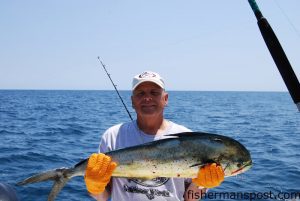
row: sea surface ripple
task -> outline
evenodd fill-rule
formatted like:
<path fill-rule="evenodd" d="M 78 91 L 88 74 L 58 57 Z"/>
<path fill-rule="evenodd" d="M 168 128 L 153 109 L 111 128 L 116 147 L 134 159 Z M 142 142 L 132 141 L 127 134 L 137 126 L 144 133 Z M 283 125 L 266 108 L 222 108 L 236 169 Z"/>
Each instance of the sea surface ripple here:
<path fill-rule="evenodd" d="M 19 196 L 21 201 L 45 200 L 52 186 L 52 182 L 47 182 L 18 187 L 13 184 L 38 172 L 56 168 L 72 166 L 92 153 L 97 151 L 101 135 L 108 127 L 121 122 L 126 122 L 130 120 L 118 97 L 114 91 L 81 91 L 29 90 L 0 90 L 0 181 L 13 185 Z M 195 131 L 203 131 L 230 136 L 244 144 L 250 150 L 253 160 L 253 167 L 247 172 L 240 176 L 227 178 L 221 186 L 209 191 L 212 192 L 300 192 L 300 115 L 288 94 L 284 92 L 206 92 L 172 91 L 169 94 L 169 103 L 164 115 L 167 119 L 186 126 Z M 93 200 L 88 196 L 82 176 L 72 179 L 58 195 L 57 200 L 62 201 Z M 122 96 L 132 115 L 134 116 L 134 112 L 130 105 L 130 91 L 121 91 Z"/>

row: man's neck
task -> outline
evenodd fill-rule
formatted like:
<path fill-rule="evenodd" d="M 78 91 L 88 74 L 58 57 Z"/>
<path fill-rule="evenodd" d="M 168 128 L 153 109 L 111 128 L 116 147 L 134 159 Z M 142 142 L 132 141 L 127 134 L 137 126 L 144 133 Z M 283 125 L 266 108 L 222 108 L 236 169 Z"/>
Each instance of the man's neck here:
<path fill-rule="evenodd" d="M 163 132 L 168 126 L 168 122 L 162 117 L 158 118 L 146 118 L 138 117 L 137 120 L 137 124 L 140 130 L 141 130 L 145 133 L 153 135 L 159 134 Z"/>

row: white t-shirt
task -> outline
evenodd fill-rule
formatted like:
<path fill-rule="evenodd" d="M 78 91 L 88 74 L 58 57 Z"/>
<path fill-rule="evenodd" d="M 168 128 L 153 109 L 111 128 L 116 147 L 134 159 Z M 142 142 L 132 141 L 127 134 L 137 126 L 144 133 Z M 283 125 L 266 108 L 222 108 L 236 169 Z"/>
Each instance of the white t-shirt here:
<path fill-rule="evenodd" d="M 150 180 L 144 180 L 129 178 L 120 178 L 112 177 L 112 190 L 111 197 L 112 201 L 139 201 L 143 200 L 160 201 L 164 200 L 173 201 L 184 200 L 183 198 L 185 190 L 185 182 L 190 182 L 190 179 L 176 178 L 157 178 Z M 192 131 L 185 127 L 174 123 L 170 121 L 167 128 L 163 133 L 156 135 L 150 135 L 142 132 L 138 127 L 136 121 L 132 121 L 132 122 L 121 124 L 116 125 L 106 130 L 101 139 L 99 147 L 99 152 L 103 153 L 114 150 L 133 146 L 157 140 L 167 138 L 165 135 L 183 132 L 187 132 Z"/>

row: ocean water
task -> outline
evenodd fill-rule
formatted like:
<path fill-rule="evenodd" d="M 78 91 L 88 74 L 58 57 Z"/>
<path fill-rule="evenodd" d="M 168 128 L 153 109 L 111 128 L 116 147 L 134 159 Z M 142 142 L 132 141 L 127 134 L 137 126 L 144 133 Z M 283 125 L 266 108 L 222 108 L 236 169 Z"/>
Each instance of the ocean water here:
<path fill-rule="evenodd" d="M 109 127 L 120 122 L 126 122 L 130 120 L 118 97 L 114 91 L 62 91 L 0 90 L 0 182 L 10 183 L 16 190 L 20 199 L 25 201 L 46 200 L 52 185 L 51 181 L 19 187 L 13 185 L 19 181 L 38 172 L 60 167 L 72 166 L 92 153 L 97 151 L 101 134 Z M 288 93 L 272 92 L 180 92 L 170 91 L 169 96 L 169 104 L 165 112 L 166 118 L 196 131 L 202 131 L 226 135 L 238 140 L 250 150 L 253 161 L 253 167 L 247 172 L 239 176 L 226 178 L 222 185 L 208 192 L 212 193 L 254 193 L 258 196 L 262 193 L 271 192 L 275 195 L 279 193 L 284 193 L 278 200 L 296 200 L 289 197 L 289 193 L 300 192 L 300 116 Z M 59 194 L 56 200 L 63 201 L 70 201 L 93 200 L 88 195 L 85 189 L 85 185 L 82 176 L 72 179 Z M 121 94 L 134 117 L 134 112 L 131 107 L 129 91 L 121 91 Z M 212 198 L 208 197 L 204 200 L 225 200 L 227 199 L 218 197 Z M 231 197 L 227 200 L 249 200 L 245 198 Z M 257 197 L 257 200 L 276 200 L 270 198 Z M 281 199 L 285 195 L 285 199 Z"/>

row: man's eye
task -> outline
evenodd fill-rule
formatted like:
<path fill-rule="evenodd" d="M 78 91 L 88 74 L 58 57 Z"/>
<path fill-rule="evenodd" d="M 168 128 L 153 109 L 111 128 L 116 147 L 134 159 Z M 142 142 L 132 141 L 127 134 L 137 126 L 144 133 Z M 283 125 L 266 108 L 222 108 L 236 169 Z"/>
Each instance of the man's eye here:
<path fill-rule="evenodd" d="M 161 95 L 160 94 L 160 92 L 154 91 L 150 93 L 155 96 Z"/>
<path fill-rule="evenodd" d="M 139 97 L 144 95 L 146 93 L 142 92 L 139 92 L 135 95 Z"/>

